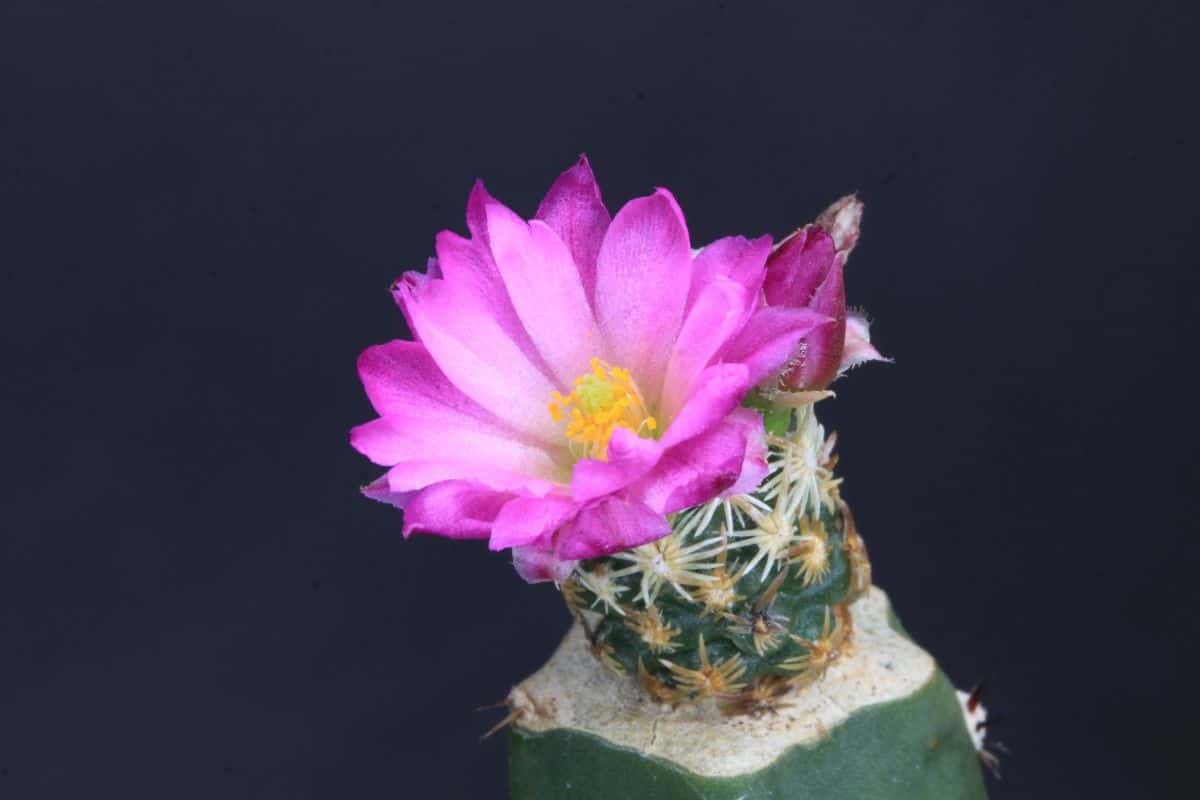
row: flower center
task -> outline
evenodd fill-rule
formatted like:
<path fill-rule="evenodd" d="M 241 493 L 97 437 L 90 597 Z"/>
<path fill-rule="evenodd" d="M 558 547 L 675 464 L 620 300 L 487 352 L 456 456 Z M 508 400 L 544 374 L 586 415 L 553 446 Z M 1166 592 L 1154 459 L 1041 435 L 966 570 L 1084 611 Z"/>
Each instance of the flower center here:
<path fill-rule="evenodd" d="M 572 391 L 566 395 L 554 391 L 547 409 L 555 421 L 566 421 L 566 434 L 572 454 L 577 458 L 591 458 L 606 460 L 608 444 L 614 431 L 620 427 L 633 431 L 640 436 L 652 436 L 657 428 L 657 421 L 647 410 L 643 399 L 628 370 L 610 366 L 596 357 L 590 361 L 590 371 L 575 380 Z"/>

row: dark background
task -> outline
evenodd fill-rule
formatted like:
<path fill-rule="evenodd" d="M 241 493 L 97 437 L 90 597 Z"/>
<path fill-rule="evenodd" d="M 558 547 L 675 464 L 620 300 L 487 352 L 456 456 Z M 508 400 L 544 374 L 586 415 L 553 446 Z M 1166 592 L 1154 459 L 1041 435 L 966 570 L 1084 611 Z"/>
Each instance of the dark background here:
<path fill-rule="evenodd" d="M 877 344 L 897 363 L 860 369 L 842 382 L 822 417 L 841 432 L 842 470 L 877 571 L 909 628 L 961 686 L 986 676 L 999 737 L 1012 748 L 993 797 L 1175 797 L 1194 779 L 1196 455 L 1188 374 L 1194 372 L 1196 67 L 1195 12 L 1169 3 L 695 3 L 91 2 L 5 0 L 0 25 L 0 230 L 5 472 L 0 568 L 0 798 L 503 798 L 504 737 L 478 741 L 500 712 L 475 713 L 546 659 L 568 622 L 552 586 L 529 587 L 481 544 L 401 537 L 399 514 L 356 495 L 377 470 L 347 447 L 347 428 L 372 416 L 353 369 L 364 346 L 405 334 L 386 288 L 402 269 L 423 264 L 438 229 L 463 229 L 462 208 L 475 176 L 524 214 L 580 150 L 590 154 L 611 208 L 660 184 L 677 192 L 697 244 L 730 233 L 782 235 L 852 189 L 867 202 L 864 236 L 847 272 L 851 302 L 871 311 Z"/>

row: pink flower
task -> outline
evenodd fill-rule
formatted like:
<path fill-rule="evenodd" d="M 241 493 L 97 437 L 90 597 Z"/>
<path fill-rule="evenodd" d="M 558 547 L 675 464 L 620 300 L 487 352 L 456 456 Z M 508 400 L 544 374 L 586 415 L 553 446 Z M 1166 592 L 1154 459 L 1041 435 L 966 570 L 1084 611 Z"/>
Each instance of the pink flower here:
<path fill-rule="evenodd" d="M 779 244 L 769 257 L 764 289 L 767 304 L 772 306 L 810 309 L 833 319 L 833 323 L 818 327 L 805 336 L 790 366 L 780 379 L 784 388 L 797 391 L 823 390 L 849 368 L 868 361 L 886 360 L 870 343 L 869 324 L 864 314 L 847 310 L 843 272 L 846 260 L 858 241 L 863 205 L 854 195 L 839 200 L 820 215 L 815 223 L 798 230 Z"/>
<path fill-rule="evenodd" d="M 664 190 L 630 201 L 611 219 L 585 157 L 555 181 L 532 220 L 525 221 L 476 185 L 467 204 L 468 239 L 445 230 L 436 238 L 436 256 L 425 273 L 408 272 L 397 281 L 393 292 L 417 341 L 395 341 L 369 348 L 359 358 L 360 377 L 379 418 L 352 429 L 351 445 L 389 471 L 364 489 L 365 495 L 403 508 L 405 536 L 417 530 L 455 538 L 487 538 L 492 550 L 513 549 L 516 568 L 526 580 L 563 579 L 574 562 L 645 544 L 670 532 L 664 515 L 708 500 L 723 492 L 755 487 L 766 471 L 762 418 L 740 404 L 750 389 L 782 367 L 801 338 L 830 319 L 809 308 L 762 308 L 760 298 L 771 239 L 725 238 L 693 256 L 684 217 L 671 193 Z"/>

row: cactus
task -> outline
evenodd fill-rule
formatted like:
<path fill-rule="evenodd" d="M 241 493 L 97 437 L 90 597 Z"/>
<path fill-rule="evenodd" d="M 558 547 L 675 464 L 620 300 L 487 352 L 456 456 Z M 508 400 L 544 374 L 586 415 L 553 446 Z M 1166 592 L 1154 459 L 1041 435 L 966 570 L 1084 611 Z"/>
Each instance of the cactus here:
<path fill-rule="evenodd" d="M 580 563 L 561 589 L 577 624 L 550 662 L 511 694 L 510 781 L 514 800 L 568 797 L 583 800 L 755 800 L 771 798 L 967 798 L 986 798 L 979 761 L 993 761 L 982 740 L 987 717 L 976 696 L 956 691 L 930 657 L 909 640 L 881 591 L 872 586 L 870 562 L 835 473 L 834 435 L 826 436 L 810 404 L 771 420 L 767 479 L 752 493 L 720 498 L 673 516 L 670 536 L 629 551 Z"/>
<path fill-rule="evenodd" d="M 518 721 L 510 733 L 510 782 L 513 800 L 800 800 L 979 800 L 986 796 L 976 752 L 956 692 L 931 658 L 905 637 L 882 592 L 873 587 L 850 607 L 857 643 L 816 683 L 788 692 L 774 713 L 758 713 L 729 718 L 711 700 L 674 707 L 650 702 L 636 681 L 616 677 L 592 657 L 584 630 L 578 624 L 546 666 L 514 690 L 510 700 Z"/>
<path fill-rule="evenodd" d="M 586 157 L 555 180 L 532 220 L 525 220 L 476 184 L 466 202 L 467 239 L 444 230 L 425 271 L 404 272 L 392 291 L 417 339 L 375 345 L 359 355 L 359 373 L 377 417 L 351 430 L 350 444 L 387 471 L 363 487 L 364 495 L 404 510 L 403 532 L 486 539 L 491 550 L 511 551 L 513 566 L 525 581 L 558 583 L 577 624 L 552 660 L 510 695 L 512 782 L 515 800 L 654 798 L 883 797 L 980 797 L 985 714 L 974 692 L 960 700 L 930 658 L 898 632 L 884 597 L 872 587 L 870 563 L 835 474 L 834 436 L 827 437 L 812 408 L 848 368 L 885 358 L 872 344 L 867 317 L 847 306 L 843 269 L 859 238 L 863 204 L 850 195 L 783 239 L 726 237 L 694 249 L 678 201 L 664 188 L 608 213 Z"/>
<path fill-rule="evenodd" d="M 752 493 L 720 498 L 672 516 L 671 535 L 625 552 L 581 563 L 562 587 L 566 603 L 588 633 L 595 656 L 618 675 L 634 675 L 652 696 L 666 703 L 685 703 L 713 696 L 730 715 L 767 709 L 791 688 L 813 682 L 835 660 L 852 634 L 848 605 L 870 586 L 870 564 L 835 475 L 834 436 L 826 437 L 811 407 L 806 405 L 769 437 L 769 477 Z"/>

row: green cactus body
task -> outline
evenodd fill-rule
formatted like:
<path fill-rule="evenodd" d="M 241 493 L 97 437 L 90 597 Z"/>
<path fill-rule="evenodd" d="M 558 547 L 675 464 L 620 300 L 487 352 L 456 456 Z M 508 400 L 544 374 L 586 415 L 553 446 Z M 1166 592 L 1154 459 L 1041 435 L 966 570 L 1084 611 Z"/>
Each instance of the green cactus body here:
<path fill-rule="evenodd" d="M 711 701 L 672 706 L 651 701 L 633 680 L 618 678 L 594 660 L 582 625 L 572 631 L 546 666 L 515 689 L 510 697 L 516 723 L 510 733 L 510 783 L 513 800 L 764 800 L 785 798 L 823 800 L 982 800 L 986 795 L 975 741 L 977 720 L 986 718 L 980 706 L 973 715 L 931 657 L 905 636 L 883 592 L 874 587 L 850 606 L 857 644 L 828 669 L 820 681 L 787 692 L 785 702 L 771 712 L 729 717 Z"/>
<path fill-rule="evenodd" d="M 562 588 L 577 623 L 548 663 L 510 693 L 510 784 L 514 800 L 718 800 L 916 798 L 985 799 L 980 760 L 992 758 L 982 743 L 987 712 L 965 693 L 957 693 L 929 655 L 907 638 L 882 591 L 872 585 L 870 564 L 834 471 L 833 446 L 808 406 L 768 422 L 768 477 L 755 492 L 723 498 L 672 516 L 672 535 L 630 551 L 580 564 Z"/>
<path fill-rule="evenodd" d="M 763 710 L 788 689 L 817 679 L 849 642 L 852 627 L 846 605 L 870 586 L 870 566 L 834 473 L 833 437 L 826 438 L 810 407 L 783 421 L 786 428 L 769 437 L 769 476 L 755 492 L 717 500 L 672 516 L 672 535 L 627 552 L 582 563 L 563 588 L 568 605 L 590 633 L 594 654 L 618 674 L 638 676 L 647 691 L 661 701 L 680 704 L 715 695 L 730 714 Z"/>

